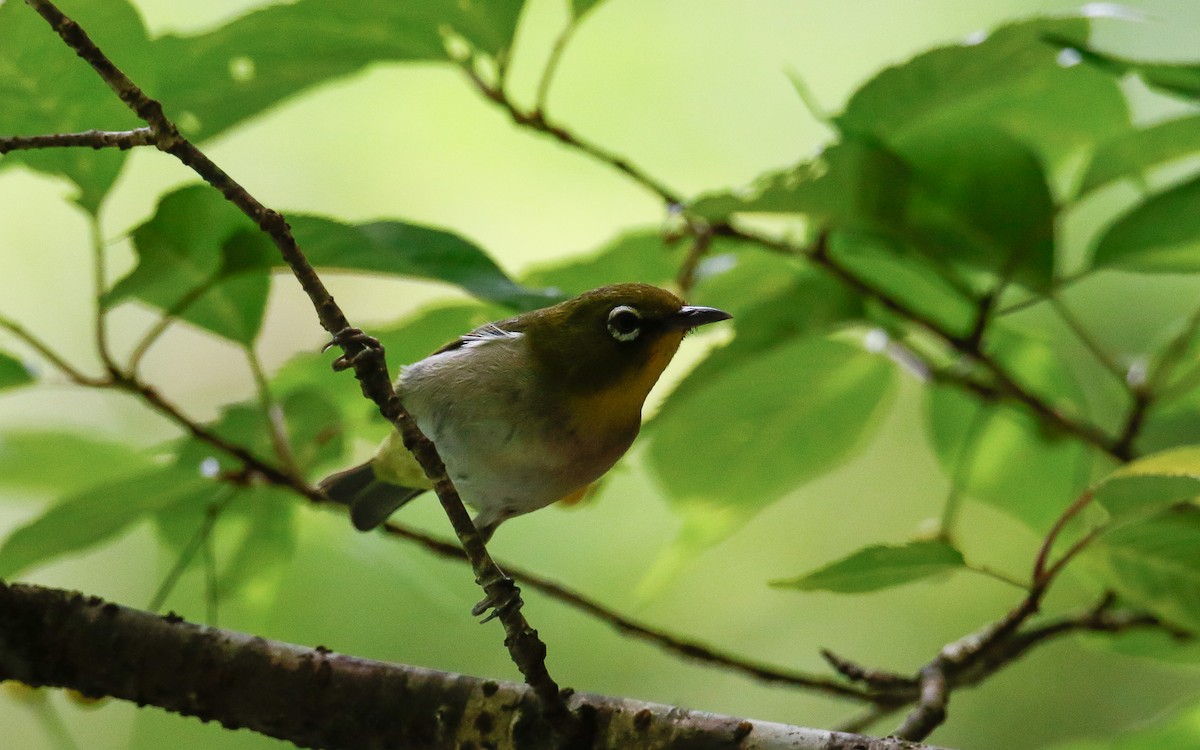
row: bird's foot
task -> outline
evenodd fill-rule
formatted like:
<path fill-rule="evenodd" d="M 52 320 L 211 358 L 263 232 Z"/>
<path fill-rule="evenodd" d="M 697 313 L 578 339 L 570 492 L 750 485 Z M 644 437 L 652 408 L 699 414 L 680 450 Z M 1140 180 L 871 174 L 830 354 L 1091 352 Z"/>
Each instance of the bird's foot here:
<path fill-rule="evenodd" d="M 507 612 L 519 610 L 523 605 L 519 589 L 511 578 L 507 576 L 502 576 L 491 589 L 485 598 L 476 604 L 471 611 L 473 616 L 478 617 L 491 610 L 485 618 L 481 620 L 481 624 L 489 622 Z"/>
<path fill-rule="evenodd" d="M 362 348 L 352 354 L 344 354 L 335 359 L 332 365 L 332 369 L 339 372 L 354 367 L 357 361 L 365 357 L 378 357 L 382 355 L 383 348 L 380 342 L 375 338 L 366 334 L 358 328 L 349 327 L 341 330 L 322 348 L 322 353 L 337 345 L 344 348 L 348 345 L 357 345 Z"/>

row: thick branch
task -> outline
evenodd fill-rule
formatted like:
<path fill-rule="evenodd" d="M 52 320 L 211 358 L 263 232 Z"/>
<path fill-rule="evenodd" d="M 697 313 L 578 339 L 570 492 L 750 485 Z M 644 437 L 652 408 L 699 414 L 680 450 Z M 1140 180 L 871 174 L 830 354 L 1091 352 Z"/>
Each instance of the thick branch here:
<path fill-rule="evenodd" d="M 172 615 L 163 617 L 62 590 L 0 583 L 0 679 L 16 679 L 34 686 L 71 687 L 89 696 L 111 696 L 217 722 L 228 728 L 245 728 L 306 747 L 339 748 L 387 747 L 424 748 L 505 747 L 536 749 L 558 747 L 537 709 L 539 703 L 527 686 L 361 659 L 187 623 Z M 575 693 L 569 707 L 587 720 L 580 748 L 722 748 L 814 750 L 917 750 L 925 745 L 727 717 L 637 701 Z"/>

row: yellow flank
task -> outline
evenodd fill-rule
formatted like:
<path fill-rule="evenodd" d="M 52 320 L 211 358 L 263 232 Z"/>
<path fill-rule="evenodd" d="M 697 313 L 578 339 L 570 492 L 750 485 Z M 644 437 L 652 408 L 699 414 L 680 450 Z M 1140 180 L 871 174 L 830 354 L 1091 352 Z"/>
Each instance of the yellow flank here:
<path fill-rule="evenodd" d="M 407 450 L 399 433 L 392 429 L 380 447 L 372 463 L 377 478 L 388 483 L 415 489 L 431 489 L 432 485 L 414 456 Z"/>

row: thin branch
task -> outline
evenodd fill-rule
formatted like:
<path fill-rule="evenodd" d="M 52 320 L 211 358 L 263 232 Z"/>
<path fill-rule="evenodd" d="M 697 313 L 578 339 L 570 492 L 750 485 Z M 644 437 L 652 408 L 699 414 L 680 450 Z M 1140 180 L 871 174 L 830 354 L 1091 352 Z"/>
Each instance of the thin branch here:
<path fill-rule="evenodd" d="M 1128 387 L 1127 373 L 1104 349 L 1095 339 L 1057 294 L 1050 294 L 1048 299 L 1057 314 L 1098 363 L 1118 381 L 1123 387 Z"/>
<path fill-rule="evenodd" d="M 580 19 L 573 17 L 556 38 L 537 86 L 534 108 L 535 112 L 544 114 L 550 88 L 559 65 L 561 57 L 574 33 Z"/>
<path fill-rule="evenodd" d="M 491 86 L 467 64 L 461 67 L 469 80 L 485 97 L 505 110 L 516 124 L 528 127 L 551 136 L 564 143 L 616 169 L 657 195 L 669 204 L 678 205 L 682 204 L 682 197 L 666 186 L 626 160 L 599 146 L 583 139 L 546 119 L 540 111 L 527 113 L 518 108 L 501 89 Z"/>
<path fill-rule="evenodd" d="M 515 663 L 540 699 L 549 720 L 566 736 L 578 728 L 545 664 L 546 648 L 519 610 L 517 590 L 491 559 L 481 538 L 456 491 L 434 446 L 421 432 L 392 389 L 381 347 L 363 356 L 370 349 L 360 338 L 346 337 L 340 340 L 346 362 L 353 367 L 365 395 L 376 403 L 381 413 L 401 432 L 405 446 L 413 453 L 431 482 L 460 541 L 471 560 L 477 582 L 483 588 L 506 632 L 505 643 Z M 176 157 L 214 187 L 269 235 L 313 304 L 322 325 L 334 337 L 350 329 L 349 322 L 296 243 L 289 226 L 281 214 L 264 206 L 179 132 L 158 101 L 150 98 L 109 59 L 78 24 L 64 15 L 50 0 L 25 0 L 83 60 L 87 62 L 124 103 L 152 128 L 156 148 Z"/>
<path fill-rule="evenodd" d="M 90 376 L 77 369 L 51 348 L 17 322 L 4 316 L 0 315 L 0 328 L 7 331 L 19 340 L 34 350 L 74 383 L 83 386 L 98 386 L 106 384 L 105 379 Z"/>
<path fill-rule="evenodd" d="M 260 409 L 268 426 L 268 431 L 272 445 L 277 457 L 290 475 L 301 476 L 288 435 L 285 417 L 282 407 L 274 398 L 260 360 L 252 345 L 246 345 L 245 350 L 247 360 L 253 376 Z"/>
<path fill-rule="evenodd" d="M 155 141 L 155 133 L 151 127 L 142 127 L 125 131 L 113 131 L 91 130 L 75 133 L 52 134 L 29 136 L 10 136 L 0 137 L 0 155 L 14 151 L 69 147 L 88 147 L 94 149 L 114 148 L 125 150 L 135 147 L 153 145 Z"/>
<path fill-rule="evenodd" d="M 190 306 L 213 288 L 218 281 L 213 277 L 188 291 L 163 313 L 132 348 L 126 368 L 131 373 L 137 372 L 143 359 L 153 346 Z"/>
<path fill-rule="evenodd" d="M 1147 376 L 1145 386 L 1147 390 L 1155 391 L 1164 386 L 1170 395 L 1175 395 L 1175 389 L 1173 385 L 1169 386 L 1165 382 L 1175 367 L 1186 353 L 1191 343 L 1200 330 L 1200 309 L 1197 309 L 1189 318 L 1181 331 L 1172 338 L 1150 370 Z"/>
<path fill-rule="evenodd" d="M 682 262 L 676 278 L 676 283 L 683 295 L 688 295 L 694 287 L 697 269 L 700 263 L 710 250 L 713 237 L 712 230 L 705 224 L 688 220 L 688 230 L 692 237 L 692 242 L 687 255 Z"/>
<path fill-rule="evenodd" d="M 194 557 L 201 548 L 205 539 L 209 536 L 224 509 L 235 495 L 235 487 L 229 486 L 222 490 L 223 496 L 209 504 L 200 525 L 181 551 L 174 564 L 156 591 L 146 609 L 151 612 L 158 612 L 163 606 Z"/>

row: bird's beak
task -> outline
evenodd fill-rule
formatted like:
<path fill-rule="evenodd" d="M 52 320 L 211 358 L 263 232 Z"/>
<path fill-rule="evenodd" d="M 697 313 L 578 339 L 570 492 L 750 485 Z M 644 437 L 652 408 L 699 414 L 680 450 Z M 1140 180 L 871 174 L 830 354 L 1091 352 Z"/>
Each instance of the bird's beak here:
<path fill-rule="evenodd" d="M 669 328 L 687 330 L 711 323 L 731 319 L 732 315 L 718 308 L 699 306 L 683 306 L 680 310 L 668 317 L 665 322 Z"/>

